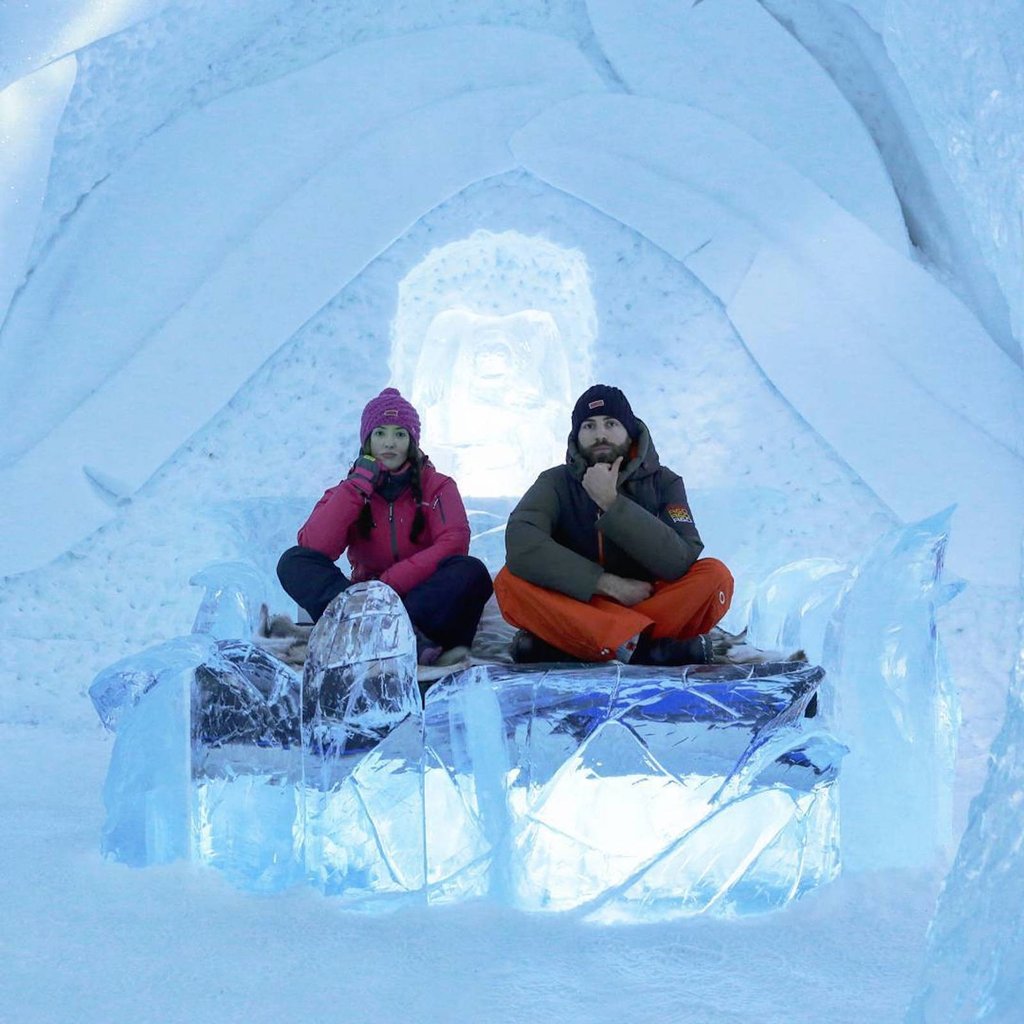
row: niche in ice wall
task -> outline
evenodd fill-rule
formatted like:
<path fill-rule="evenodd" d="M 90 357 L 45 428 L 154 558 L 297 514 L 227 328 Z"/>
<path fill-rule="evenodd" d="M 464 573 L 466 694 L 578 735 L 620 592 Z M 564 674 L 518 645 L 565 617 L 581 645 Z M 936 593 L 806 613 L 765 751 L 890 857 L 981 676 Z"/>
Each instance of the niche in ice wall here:
<path fill-rule="evenodd" d="M 466 238 L 432 250 L 399 284 L 397 309 L 391 328 L 391 380 L 421 412 L 424 447 L 439 470 L 456 478 L 463 493 L 477 497 L 496 497 L 522 494 L 542 469 L 563 462 L 572 402 L 589 385 L 597 319 L 588 266 L 583 253 L 513 231 L 497 233 L 481 230 Z"/>

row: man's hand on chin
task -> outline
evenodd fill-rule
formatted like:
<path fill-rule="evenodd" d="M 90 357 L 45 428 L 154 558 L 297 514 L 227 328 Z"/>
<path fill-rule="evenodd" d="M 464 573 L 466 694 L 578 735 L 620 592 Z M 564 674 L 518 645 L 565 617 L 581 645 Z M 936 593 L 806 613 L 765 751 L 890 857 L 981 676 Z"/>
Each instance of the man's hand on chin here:
<path fill-rule="evenodd" d="M 602 463 L 596 463 L 587 469 L 582 478 L 582 486 L 595 503 L 605 512 L 617 498 L 617 477 L 624 457 L 618 456 L 612 464 Z"/>
<path fill-rule="evenodd" d="M 603 573 L 599 578 L 595 589 L 596 593 L 616 601 L 625 606 L 632 606 L 645 600 L 653 594 L 653 584 L 644 581 L 622 577 L 608 573 Z"/>

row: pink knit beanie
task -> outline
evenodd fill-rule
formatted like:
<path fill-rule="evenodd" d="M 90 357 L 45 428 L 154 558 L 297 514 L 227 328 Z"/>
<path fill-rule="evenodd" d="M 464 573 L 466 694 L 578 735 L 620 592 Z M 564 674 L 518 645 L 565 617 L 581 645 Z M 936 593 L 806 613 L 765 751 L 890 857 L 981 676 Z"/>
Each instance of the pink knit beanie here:
<path fill-rule="evenodd" d="M 362 412 L 360 428 L 360 438 L 363 443 L 377 426 L 394 425 L 406 429 L 417 446 L 419 445 L 420 427 L 420 419 L 414 407 L 402 397 L 398 390 L 393 388 L 385 388 L 379 395 L 369 401 Z"/>

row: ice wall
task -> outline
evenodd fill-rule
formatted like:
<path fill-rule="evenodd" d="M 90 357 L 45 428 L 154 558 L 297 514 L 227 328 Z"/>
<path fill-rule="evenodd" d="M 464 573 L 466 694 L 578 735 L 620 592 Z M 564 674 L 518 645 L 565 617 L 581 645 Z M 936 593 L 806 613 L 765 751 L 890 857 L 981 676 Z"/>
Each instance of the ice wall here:
<path fill-rule="evenodd" d="M 619 0 L 588 0 L 588 6 L 598 39 L 633 94 L 696 107 L 725 120 L 764 145 L 839 202 L 897 250 L 907 250 L 906 230 L 889 178 L 865 128 L 831 80 L 804 49 L 753 0 L 718 0 L 709 4 L 686 4 L 668 0 L 646 0 L 641 18 L 634 7 Z"/>
<path fill-rule="evenodd" d="M 46 191 L 46 186 L 55 135 L 76 75 L 77 63 L 74 57 L 67 57 L 0 90 L 0 128 L 3 132 L 3 145 L 0 149 L 0 192 L 8 200 L 0 205 L 0 236 L 5 240 L 0 255 L 0 325 L 4 319 L 13 296 L 24 280 L 27 259 Z"/>
<path fill-rule="evenodd" d="M 599 78 L 576 48 L 549 36 L 478 26 L 416 34 L 358 47 L 260 86 L 226 95 L 153 133 L 90 193 L 37 260 L 28 287 L 21 290 L 0 331 L 0 420 L 8 428 L 0 448 L 0 503 L 11 541 L 1 552 L 0 572 L 17 572 L 55 556 L 112 515 L 82 475 L 82 465 L 95 466 L 129 496 L 235 393 L 240 383 L 397 236 L 444 199 L 474 182 L 514 167 L 506 142 L 513 131 L 559 98 L 602 87 Z M 31 358 L 75 367 L 36 391 L 21 387 L 18 367 Z M 66 499 L 50 506 L 49 529 L 39 532 L 30 496 L 57 492 Z M 366 86 L 387 66 L 387 85 L 365 102 Z M 104 261 L 89 257 L 102 248 Z"/>
<path fill-rule="evenodd" d="M 885 10 L 884 41 L 948 173 L 963 198 L 978 246 L 999 282 L 1009 306 L 1011 325 L 1019 344 L 1024 338 L 1024 225 L 1019 214 L 1024 205 L 1024 183 L 1018 169 L 1024 164 L 1024 8 L 1018 0 L 973 0 L 969 3 L 934 3 L 929 0 L 890 0 Z"/>
<path fill-rule="evenodd" d="M 1024 848 L 1020 818 L 1024 788 L 1024 623 L 1021 619 L 1021 644 L 1008 696 L 1004 724 L 991 749 L 989 773 L 983 788 L 971 805 L 968 822 L 953 866 L 945 881 L 929 936 L 929 955 L 921 990 L 907 1016 L 908 1024 L 958 1024 L 963 1021 L 1008 1024 L 1019 1019 L 1024 988 Z"/>
<path fill-rule="evenodd" d="M 170 4 L 170 0 L 119 0 L 115 4 L 104 0 L 48 0 L 43 4 L 23 4 L 5 3 L 0 10 L 0 91 L 8 84 L 56 62 L 63 56 L 88 46 L 96 41 L 119 32 L 128 26 L 148 18 Z"/>
<path fill-rule="evenodd" d="M 607 119 L 570 112 L 587 161 L 633 209 L 604 203 L 588 181 L 559 178 L 559 184 L 639 229 L 689 266 L 727 303 L 747 277 L 732 319 L 787 400 L 907 520 L 939 503 L 959 499 L 965 516 L 990 493 L 969 468 L 1004 456 L 973 435 L 944 495 L 913 458 L 917 441 L 883 459 L 861 438 L 898 435 L 882 414 L 852 421 L 844 394 L 857 395 L 874 380 L 911 382 L 878 404 L 881 410 L 905 407 L 920 380 L 927 392 L 1012 448 L 990 396 L 1012 388 L 1011 375 L 975 370 L 987 399 L 948 400 L 946 365 L 933 372 L 929 347 L 939 319 L 959 362 L 985 363 L 970 326 L 936 285 L 919 303 L 905 301 L 916 285 L 869 242 L 879 237 L 905 249 L 899 207 L 871 139 L 833 82 L 788 33 L 752 0 L 693 5 L 653 4 L 646 20 L 615 0 L 587 4 L 454 6 L 422 16 L 398 7 L 346 18 L 326 4 L 319 37 L 299 4 L 276 13 L 263 3 L 235 12 L 179 7 L 88 51 L 58 139 L 28 285 L 7 316 L 0 348 L 0 382 L 29 354 L 77 367 L 44 389 L 14 388 L 3 393 L 5 470 L 0 500 L 13 542 L 2 551 L 5 571 L 17 571 L 53 556 L 114 513 L 81 472 L 85 465 L 124 501 L 279 346 L 350 278 L 427 211 L 473 183 L 518 166 L 566 165 L 557 134 L 539 151 L 522 137 L 511 155 L 507 146 L 516 129 L 575 94 L 610 99 L 625 87 L 674 115 L 662 118 L 650 104 L 629 115 L 655 129 L 656 140 L 623 131 L 615 160 L 602 155 Z M 818 187 L 865 230 L 832 232 L 833 245 L 797 254 L 776 251 L 778 224 L 737 227 L 736 221 L 766 217 L 777 204 L 780 180 L 772 158 Z M 729 125 L 736 133 L 724 153 L 706 144 L 716 134 L 704 129 L 683 153 L 670 146 L 668 174 L 644 174 L 693 111 Z M 805 370 L 840 346 L 856 352 L 866 378 L 839 390 Z M 815 203 L 796 212 L 786 203 L 789 243 L 816 237 L 835 211 Z M 853 304 L 828 326 L 823 319 L 836 306 L 836 274 L 857 279 Z M 925 417 L 919 405 L 902 429 L 933 433 L 956 429 L 947 416 Z M 48 530 L 34 530 L 39 495 L 56 490 L 66 499 L 48 504 Z M 815 351 L 785 364 L 771 355 L 811 339 Z M 994 576 L 1006 559 L 974 553 L 976 571 Z M 1020 468 L 1009 462 L 992 475 L 1011 492 Z M 889 315 L 923 305 L 945 312 L 930 319 Z M 882 351 L 900 351 L 901 366 L 862 352 L 877 341 Z M 982 509 L 995 548 L 1006 548 L 999 522 Z M 667 214 L 682 206 L 700 211 L 686 226 Z M 719 194 L 739 177 L 749 185 L 742 196 Z M 877 477 L 890 464 L 905 490 Z M 181 61 L 171 61 L 165 36 L 181 44 Z M 771 314 L 784 305 L 788 334 Z M 475 18 L 505 27 L 460 24 Z M 102 247 L 105 261 L 83 258 Z"/>
<path fill-rule="evenodd" d="M 915 263 L 903 257 L 772 152 L 725 121 L 688 106 L 643 97 L 577 96 L 538 116 L 512 139 L 517 158 L 532 172 L 643 232 L 692 270 L 717 297 L 762 370 L 799 413 L 849 463 L 898 516 L 909 522 L 958 501 L 958 530 L 951 543 L 950 560 L 962 574 L 989 584 L 1016 581 L 1020 525 L 1007 511 L 1024 503 L 1024 373 L 992 340 L 965 306 Z M 934 461 L 941 460 L 948 472 L 934 473 Z"/>
<path fill-rule="evenodd" d="M 762 6 L 784 25 L 828 73 L 870 133 L 892 181 L 912 243 L 936 271 L 962 297 L 997 342 L 1017 363 L 1021 361 L 1020 343 L 1014 337 L 1007 300 L 972 231 L 965 203 L 940 155 L 882 38 L 885 3 L 848 3 L 841 0 L 760 0 Z"/>

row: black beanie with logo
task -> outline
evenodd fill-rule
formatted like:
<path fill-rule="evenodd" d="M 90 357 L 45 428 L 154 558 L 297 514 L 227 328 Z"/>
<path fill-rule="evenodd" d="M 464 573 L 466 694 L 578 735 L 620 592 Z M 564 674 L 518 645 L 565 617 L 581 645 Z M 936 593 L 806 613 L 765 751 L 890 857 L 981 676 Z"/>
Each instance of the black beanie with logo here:
<path fill-rule="evenodd" d="M 636 439 L 639 430 L 637 420 L 626 397 L 620 389 L 612 386 L 597 384 L 587 389 L 578 399 L 572 413 L 572 432 L 574 437 L 578 437 L 580 427 L 584 420 L 597 416 L 607 416 L 616 418 L 623 426 L 631 439 Z"/>

